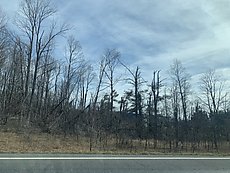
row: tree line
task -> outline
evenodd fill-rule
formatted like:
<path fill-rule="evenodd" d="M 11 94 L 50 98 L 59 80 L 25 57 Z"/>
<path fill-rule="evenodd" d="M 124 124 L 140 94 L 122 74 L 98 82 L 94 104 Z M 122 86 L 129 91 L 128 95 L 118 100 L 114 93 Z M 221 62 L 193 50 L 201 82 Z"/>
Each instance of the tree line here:
<path fill-rule="evenodd" d="M 94 65 L 84 57 L 81 45 L 74 36 L 67 36 L 71 29 L 67 24 L 60 25 L 53 19 L 56 11 L 50 0 L 22 0 L 13 28 L 9 28 L 4 12 L 0 12 L 0 114 L 1 126 L 9 126 L 12 121 L 16 122 L 18 130 L 23 129 L 38 129 L 45 133 L 58 133 L 66 135 L 74 135 L 88 138 L 90 151 L 98 141 L 105 146 L 111 139 L 115 140 L 116 147 L 132 147 L 135 141 L 144 142 L 145 149 L 152 148 L 156 149 L 160 147 L 172 151 L 177 151 L 181 149 L 196 151 L 203 149 L 209 151 L 218 150 L 226 146 L 230 149 L 230 128 L 229 96 L 224 83 L 214 69 L 202 74 L 199 81 L 199 91 L 195 95 L 189 74 L 181 62 L 175 59 L 170 66 L 167 79 L 163 78 L 160 70 L 152 71 L 152 81 L 146 81 L 138 66 L 133 69 L 123 63 L 121 53 L 116 49 L 106 49 L 100 58 L 98 65 Z M 116 89 L 118 83 L 128 83 L 129 88 L 121 92 Z M 57 49 L 58 38 L 66 40 L 65 49 Z M 121 67 L 128 72 L 124 78 L 119 76 Z M 60 60 L 57 56 L 57 50 L 63 54 Z M 195 100 L 192 96 L 196 95 Z"/>

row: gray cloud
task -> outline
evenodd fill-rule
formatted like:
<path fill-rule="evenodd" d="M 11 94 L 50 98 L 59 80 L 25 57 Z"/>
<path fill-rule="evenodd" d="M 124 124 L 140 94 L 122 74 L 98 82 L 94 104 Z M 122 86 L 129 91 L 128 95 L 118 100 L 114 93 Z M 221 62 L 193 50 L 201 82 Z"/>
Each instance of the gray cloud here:
<path fill-rule="evenodd" d="M 147 74 L 154 69 L 161 69 L 166 71 L 172 62 L 172 59 L 177 58 L 182 61 L 192 75 L 196 75 L 210 68 L 229 68 L 228 58 L 230 54 L 228 46 L 230 45 L 230 13 L 229 9 L 230 5 L 230 0 L 203 0 L 199 1 L 187 0 L 166 0 L 162 1 L 156 0 L 115 0 L 111 1 L 105 0 L 71 0 L 67 1 L 55 1 L 59 12 L 59 20 L 69 23 L 75 26 L 73 33 L 81 41 L 85 55 L 95 61 L 101 56 L 105 48 L 117 48 L 121 51 L 123 60 L 131 66 L 139 65 L 143 69 L 143 73 Z M 0 6 L 6 6 L 5 10 L 11 12 L 15 7 L 11 8 L 9 1 L 1 0 Z"/>

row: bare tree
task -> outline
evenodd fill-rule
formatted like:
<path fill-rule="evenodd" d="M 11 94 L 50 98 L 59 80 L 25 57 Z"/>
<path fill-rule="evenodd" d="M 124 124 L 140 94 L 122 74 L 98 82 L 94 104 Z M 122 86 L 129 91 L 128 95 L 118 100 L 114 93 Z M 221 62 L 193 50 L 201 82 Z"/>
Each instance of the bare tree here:
<path fill-rule="evenodd" d="M 215 70 L 209 70 L 209 71 L 203 74 L 200 80 L 201 80 L 201 89 L 203 97 L 201 98 L 200 99 L 204 105 L 208 108 L 209 112 L 209 117 L 212 123 L 211 122 L 213 134 L 213 141 L 216 149 L 218 150 L 218 144 L 217 142 L 219 137 L 218 134 L 218 129 L 219 129 L 217 120 L 216 118 L 220 112 L 221 106 L 224 106 L 225 100 L 226 102 L 227 93 L 224 87 L 224 83 L 216 73 Z"/>
<path fill-rule="evenodd" d="M 144 136 L 142 135 L 143 127 L 143 114 L 142 110 L 143 106 L 142 103 L 143 99 L 142 96 L 142 92 L 141 88 L 142 84 L 146 83 L 146 81 L 142 78 L 140 70 L 141 69 L 137 66 L 135 71 L 134 72 L 130 70 L 127 66 L 120 61 L 121 64 L 127 69 L 131 76 L 131 77 L 126 79 L 134 88 L 134 93 L 133 90 L 132 90 L 126 93 L 131 96 L 133 95 L 134 98 L 130 100 L 133 102 L 131 106 L 132 106 L 132 111 L 133 109 L 136 117 L 136 132 L 138 136 L 140 139 Z"/>
<path fill-rule="evenodd" d="M 170 74 L 172 82 L 177 86 L 175 88 L 178 90 L 174 92 L 178 92 L 180 96 L 181 106 L 182 104 L 183 118 L 185 123 L 184 128 L 185 140 L 187 140 L 188 134 L 188 117 L 187 113 L 188 105 L 187 107 L 188 102 L 188 98 L 190 91 L 189 75 L 186 71 L 184 67 L 183 67 L 181 62 L 176 59 L 173 63 L 170 68 Z"/>
<path fill-rule="evenodd" d="M 177 89 L 178 85 L 175 83 L 174 82 L 171 90 L 172 106 L 174 121 L 174 132 L 175 146 L 176 150 L 178 148 L 179 138 L 179 95 L 178 88 Z"/>
<path fill-rule="evenodd" d="M 82 68 L 83 72 L 82 75 L 79 77 L 81 78 L 80 81 L 80 104 L 79 102 L 80 109 L 84 110 L 86 108 L 86 104 L 88 96 L 89 90 L 90 90 L 90 86 L 92 83 L 95 77 L 95 72 L 94 74 L 92 65 L 86 63 L 83 69 Z"/>
<path fill-rule="evenodd" d="M 96 87 L 96 90 L 94 96 L 93 103 L 93 107 L 95 108 L 97 103 L 100 91 L 104 89 L 101 89 L 103 82 L 104 77 L 106 69 L 108 65 L 108 62 L 105 56 L 103 56 L 100 62 L 99 67 L 100 67 L 99 72 L 98 79 L 98 83 Z"/>
<path fill-rule="evenodd" d="M 117 50 L 114 49 L 110 50 L 108 49 L 105 54 L 106 61 L 108 62 L 107 71 L 106 69 L 105 74 L 109 82 L 108 85 L 109 83 L 110 89 L 110 110 L 111 114 L 113 112 L 114 104 L 114 98 L 116 93 L 115 92 L 114 86 L 119 80 L 114 78 L 115 73 L 115 69 L 119 62 L 120 54 Z"/>
<path fill-rule="evenodd" d="M 106 84 L 110 88 L 109 101 L 109 116 L 105 117 L 106 121 L 108 125 L 106 127 L 106 135 L 105 137 L 107 141 L 107 133 L 115 132 L 116 136 L 116 140 L 118 144 L 118 131 L 119 121 L 118 121 L 116 113 L 114 115 L 114 103 L 116 100 L 116 98 L 118 95 L 115 89 L 115 85 L 119 82 L 120 79 L 116 77 L 116 72 L 115 70 L 118 64 L 119 64 L 120 52 L 119 52 L 115 49 L 107 49 L 104 56 L 105 56 L 106 60 L 108 63 L 107 67 L 105 71 L 105 75 L 107 79 Z"/>
<path fill-rule="evenodd" d="M 97 109 L 96 111 L 99 95 L 102 90 L 104 90 L 104 88 L 102 88 L 104 78 L 106 69 L 108 65 L 108 62 L 105 56 L 103 56 L 100 62 L 99 67 L 99 72 L 97 79 L 99 81 L 97 81 L 95 93 L 92 95 L 89 107 L 91 109 L 88 112 L 88 124 L 89 126 L 88 131 L 90 138 L 89 146 L 90 152 L 92 149 L 93 141 L 95 130 L 95 119 L 97 115 Z"/>
<path fill-rule="evenodd" d="M 7 47 L 9 47 L 9 42 L 10 44 L 9 37 L 9 36 L 7 28 L 6 16 L 0 8 L 0 70 L 1 68 L 2 67 L 4 62 L 5 62 L 5 57 L 7 56 L 4 56 L 4 54 L 6 51 Z"/>
<path fill-rule="evenodd" d="M 224 83 L 216 73 L 215 70 L 209 70 L 201 76 L 200 81 L 201 83 L 200 88 L 202 92 L 202 96 L 200 99 L 204 105 L 208 108 L 210 114 L 214 113 L 214 114 L 219 112 L 220 109 L 224 102 L 226 101 L 227 93 L 224 89 Z"/>
<path fill-rule="evenodd" d="M 1 115 L 5 114 L 4 115 L 3 117 L 6 121 L 5 117 L 6 118 L 5 110 L 8 106 L 7 104 L 8 102 L 7 97 L 9 97 L 9 91 L 13 91 L 11 90 L 9 90 L 9 86 L 8 84 L 12 82 L 9 78 L 14 70 L 10 69 L 11 60 L 9 60 L 13 55 L 13 49 L 10 48 L 15 46 L 12 43 L 11 38 L 9 34 L 9 32 L 7 28 L 7 23 L 6 16 L 3 11 L 0 10 L 0 82 L 0 94 L 1 98 L 0 105 L 0 111 L 1 111 L 0 115 L 0 119 L 2 118 Z"/>
<path fill-rule="evenodd" d="M 66 62 L 67 60 L 66 68 L 64 73 L 65 77 L 64 82 L 64 86 L 63 98 L 66 99 L 67 102 L 71 101 L 69 100 L 72 93 L 76 87 L 77 84 L 79 84 L 80 77 L 81 75 L 80 73 L 82 65 L 83 59 L 82 49 L 79 42 L 72 36 L 70 36 L 67 41 Z"/>
<path fill-rule="evenodd" d="M 25 35 L 26 40 L 24 41 L 27 46 L 27 68 L 26 72 L 25 91 L 25 96 L 27 99 L 29 88 L 29 84 L 31 80 L 32 83 L 31 88 L 31 92 L 29 102 L 29 109 L 27 117 L 28 124 L 30 120 L 30 113 L 36 86 L 37 82 L 37 78 L 39 67 L 40 62 L 42 58 L 47 51 L 49 51 L 50 46 L 54 41 L 55 38 L 63 33 L 68 30 L 64 25 L 58 29 L 55 23 L 53 23 L 48 27 L 43 24 L 47 23 L 50 19 L 50 17 L 57 11 L 53 7 L 49 0 L 23 0 L 20 7 L 20 12 L 18 15 L 17 25 Z M 31 70 L 33 69 L 32 78 L 30 81 L 31 74 Z M 34 66 L 32 69 L 32 59 L 34 62 Z"/>
<path fill-rule="evenodd" d="M 153 129 L 154 141 L 154 148 L 158 147 L 157 146 L 158 132 L 158 110 L 159 112 L 158 107 L 159 101 L 161 100 L 160 93 L 160 89 L 162 86 L 162 80 L 160 80 L 160 71 L 154 71 L 153 73 L 153 77 L 151 85 L 151 89 L 153 97 L 153 109 L 154 115 L 154 119 L 153 123 L 152 120 L 150 124 L 152 126 L 153 124 L 154 131 Z"/>

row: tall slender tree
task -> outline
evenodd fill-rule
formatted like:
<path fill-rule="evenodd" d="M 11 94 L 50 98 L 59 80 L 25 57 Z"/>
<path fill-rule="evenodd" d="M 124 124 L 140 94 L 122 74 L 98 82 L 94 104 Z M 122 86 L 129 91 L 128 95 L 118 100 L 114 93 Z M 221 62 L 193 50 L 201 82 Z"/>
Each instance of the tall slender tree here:
<path fill-rule="evenodd" d="M 160 71 L 154 71 L 153 73 L 153 77 L 151 85 L 151 89 L 153 97 L 153 107 L 154 117 L 154 121 L 149 125 L 153 125 L 153 130 L 154 128 L 153 132 L 154 140 L 154 148 L 158 147 L 157 146 L 158 132 L 159 134 L 158 129 L 158 113 L 159 111 L 158 106 L 161 99 L 160 92 L 160 90 L 162 86 L 162 80 L 160 78 Z"/>
<path fill-rule="evenodd" d="M 54 43 L 55 38 L 63 33 L 69 29 L 64 25 L 57 29 L 58 28 L 54 22 L 48 27 L 43 24 L 47 24 L 50 19 L 55 13 L 56 11 L 53 6 L 49 0 L 23 0 L 21 3 L 20 10 L 17 21 L 17 25 L 21 30 L 25 36 L 24 42 L 27 46 L 27 68 L 26 72 L 25 91 L 25 99 L 28 98 L 28 92 L 31 85 L 31 92 L 29 98 L 29 109 L 27 115 L 27 122 L 29 123 L 31 119 L 31 107 L 32 109 L 34 95 L 36 90 L 37 78 L 39 71 L 39 65 L 42 59 L 46 53 L 50 49 L 50 45 Z M 32 63 L 34 60 L 34 65 L 32 68 Z M 30 86 L 30 82 L 31 80 L 31 84 Z"/>
<path fill-rule="evenodd" d="M 190 76 L 186 71 L 182 64 L 179 60 L 175 59 L 173 63 L 170 68 L 170 73 L 171 79 L 174 85 L 176 85 L 175 89 L 178 89 L 175 92 L 179 93 L 181 105 L 182 106 L 184 125 L 184 131 L 185 141 L 187 141 L 188 135 L 188 103 L 189 99 L 188 97 L 190 93 L 190 89 L 189 76 Z"/>

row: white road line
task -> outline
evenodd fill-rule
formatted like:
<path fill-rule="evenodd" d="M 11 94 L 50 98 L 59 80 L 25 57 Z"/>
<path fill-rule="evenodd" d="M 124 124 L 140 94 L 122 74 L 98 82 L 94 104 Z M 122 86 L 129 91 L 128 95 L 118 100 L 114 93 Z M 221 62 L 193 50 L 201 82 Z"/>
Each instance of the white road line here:
<path fill-rule="evenodd" d="M 0 157 L 0 160 L 230 160 L 230 157 Z"/>

